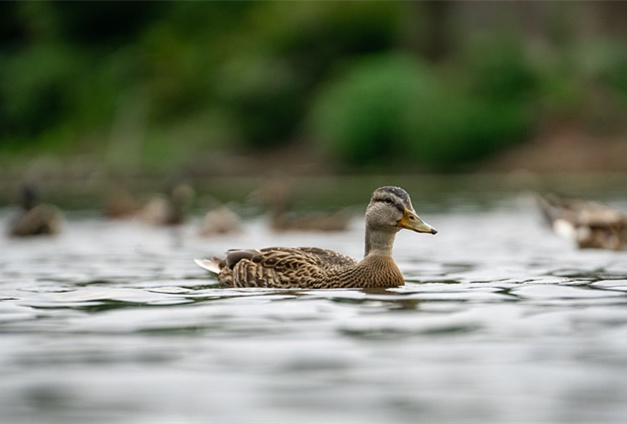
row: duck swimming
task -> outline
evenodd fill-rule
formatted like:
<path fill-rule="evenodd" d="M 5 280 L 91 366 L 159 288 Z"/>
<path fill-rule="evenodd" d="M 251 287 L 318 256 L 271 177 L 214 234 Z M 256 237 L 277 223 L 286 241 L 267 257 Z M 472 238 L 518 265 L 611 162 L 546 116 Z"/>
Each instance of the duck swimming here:
<path fill-rule="evenodd" d="M 154 226 L 174 226 L 182 224 L 187 220 L 187 210 L 195 195 L 194 189 L 189 185 L 179 181 L 167 185 L 164 193 L 155 195 L 139 210 L 138 215 L 141 221 Z"/>
<path fill-rule="evenodd" d="M 51 204 L 42 203 L 40 199 L 40 195 L 38 187 L 33 183 L 27 183 L 22 186 L 20 205 L 21 209 L 19 214 L 11 224 L 9 231 L 9 235 L 13 237 L 21 237 L 45 235 L 54 235 L 61 232 L 63 220 L 63 215 L 59 208 Z"/>
<path fill-rule="evenodd" d="M 259 195 L 262 202 L 268 206 L 270 210 L 270 218 L 269 223 L 272 230 L 277 232 L 294 231 L 323 232 L 338 232 L 347 230 L 349 224 L 353 216 L 352 209 L 341 210 L 329 213 L 327 212 L 315 212 L 304 214 L 296 214 L 291 209 L 290 205 L 292 196 L 287 177 L 280 173 L 274 175 L 265 182 L 259 191 Z"/>
<path fill-rule="evenodd" d="M 627 214 L 600 203 L 576 199 L 564 199 L 552 194 L 544 196 L 538 196 L 537 198 L 540 209 L 547 223 L 555 233 L 564 238 L 573 240 L 579 248 L 593 248 L 613 250 L 627 250 Z"/>
<path fill-rule="evenodd" d="M 376 288 L 396 287 L 404 284 L 404 279 L 392 256 L 392 250 L 396 233 L 402 229 L 406 229 L 421 233 L 437 234 L 434 228 L 419 218 L 406 191 L 398 187 L 384 186 L 374 191 L 365 213 L 365 257 L 359 262 L 345 255 L 329 250 L 313 247 L 290 248 L 274 247 L 259 249 L 241 249 L 229 250 L 225 258 L 199 259 L 195 260 L 198 265 L 216 274 L 220 285 L 225 288 L 240 287 L 293 288 L 315 289 L 338 288 Z"/>

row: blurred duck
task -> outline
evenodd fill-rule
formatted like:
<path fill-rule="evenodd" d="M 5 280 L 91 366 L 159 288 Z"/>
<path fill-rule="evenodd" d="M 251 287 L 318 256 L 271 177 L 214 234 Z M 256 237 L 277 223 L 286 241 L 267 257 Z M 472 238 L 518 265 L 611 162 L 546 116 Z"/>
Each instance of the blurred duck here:
<path fill-rule="evenodd" d="M 104 210 L 105 216 L 112 219 L 128 218 L 135 215 L 140 208 L 129 192 L 122 184 L 115 182 L 108 185 L 105 199 Z"/>
<path fill-rule="evenodd" d="M 179 182 L 169 185 L 163 194 L 158 194 L 152 197 L 138 212 L 138 216 L 143 222 L 157 226 L 167 226 L 178 225 L 184 223 L 187 217 L 187 210 L 195 195 L 193 188 L 187 184 Z"/>
<path fill-rule="evenodd" d="M 595 248 L 615 250 L 627 250 L 627 215 L 606 205 L 589 201 L 573 199 L 563 199 L 555 195 L 537 196 L 540 208 L 547 222 L 556 234 L 564 238 L 575 241 L 579 248 Z"/>
<path fill-rule="evenodd" d="M 242 233 L 242 226 L 241 221 L 238 215 L 225 205 L 220 205 L 206 213 L 201 222 L 199 233 L 201 236 L 208 237 L 219 235 L 234 234 Z"/>
<path fill-rule="evenodd" d="M 274 247 L 262 249 L 229 250 L 225 258 L 197 259 L 195 263 L 217 275 L 221 287 L 257 287 L 318 289 L 337 288 L 396 287 L 404 284 L 404 279 L 392 257 L 392 250 L 396 233 L 404 228 L 421 233 L 436 234 L 436 230 L 420 219 L 414 210 L 409 196 L 403 189 L 396 187 L 381 187 L 374 191 L 366 211 L 365 255 L 361 262 L 333 251 L 313 247 L 297 248 L 288 248 Z"/>
<path fill-rule="evenodd" d="M 351 211 L 347 210 L 342 210 L 330 213 L 317 212 L 313 212 L 303 215 L 296 214 L 290 210 L 290 189 L 286 178 L 277 175 L 269 179 L 261 188 L 261 193 L 262 202 L 269 206 L 270 212 L 270 226 L 273 231 L 309 231 L 330 232 L 345 231 L 353 215 Z"/>
<path fill-rule="evenodd" d="M 40 198 L 39 191 L 36 185 L 32 183 L 27 183 L 22 188 L 20 205 L 21 209 L 20 213 L 12 223 L 9 230 L 9 234 L 14 237 L 20 237 L 42 235 L 51 235 L 58 234 L 61 230 L 63 219 L 63 215 L 59 208 L 53 205 L 40 202 Z"/>

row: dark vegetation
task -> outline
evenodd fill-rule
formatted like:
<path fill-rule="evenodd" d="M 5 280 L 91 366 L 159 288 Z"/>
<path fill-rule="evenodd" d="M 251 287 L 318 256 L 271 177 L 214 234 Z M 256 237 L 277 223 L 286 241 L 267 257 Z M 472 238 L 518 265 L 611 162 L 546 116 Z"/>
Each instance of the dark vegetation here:
<path fill-rule="evenodd" d="M 623 130 L 627 102 L 627 51 L 622 43 L 621 2 L 539 2 L 473 3 L 472 7 L 455 2 L 184 2 L 0 2 L 0 153 L 6 162 L 46 154 L 64 157 L 83 154 L 108 167 L 166 170 L 199 162 L 218 151 L 253 155 L 277 152 L 300 144 L 343 169 L 398 169 L 448 171 L 467 167 L 511 146 L 531 139 L 545 121 L 573 122 L 596 134 Z M 599 12 L 596 32 L 587 31 L 593 11 Z"/>

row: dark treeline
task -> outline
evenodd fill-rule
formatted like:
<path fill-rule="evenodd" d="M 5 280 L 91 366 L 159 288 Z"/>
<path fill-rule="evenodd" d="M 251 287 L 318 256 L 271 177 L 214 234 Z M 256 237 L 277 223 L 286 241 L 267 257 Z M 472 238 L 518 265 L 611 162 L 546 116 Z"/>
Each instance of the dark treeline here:
<path fill-rule="evenodd" d="M 42 152 L 59 156 L 85 154 L 116 167 L 161 167 L 200 160 L 212 151 L 271 152 L 299 143 L 344 166 L 395 166 L 406 164 L 425 170 L 448 170 L 484 159 L 490 154 L 531 138 L 542 123 L 554 120 L 574 122 L 592 132 L 608 132 L 622 130 L 627 106 L 627 51 L 624 46 L 626 6 L 620 2 L 304 2 L 0 2 L 0 151 L 6 157 L 24 157 Z"/>

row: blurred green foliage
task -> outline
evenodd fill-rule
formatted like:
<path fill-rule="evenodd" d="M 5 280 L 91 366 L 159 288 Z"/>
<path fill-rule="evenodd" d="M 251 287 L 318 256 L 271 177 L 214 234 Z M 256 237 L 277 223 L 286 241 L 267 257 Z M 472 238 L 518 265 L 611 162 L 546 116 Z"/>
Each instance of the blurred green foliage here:
<path fill-rule="evenodd" d="M 325 148 L 343 160 L 355 164 L 370 163 L 398 158 L 428 169 L 453 170 L 462 163 L 480 159 L 486 155 L 517 140 L 530 129 L 534 122 L 530 106 L 531 93 L 534 89 L 533 76 L 516 54 L 512 55 L 512 49 L 503 49 L 504 57 L 499 57 L 496 50 L 474 62 L 468 75 L 470 79 L 466 84 L 460 81 L 461 75 L 444 73 L 406 54 L 387 54 L 366 59 L 357 63 L 321 92 L 314 105 L 310 126 L 315 138 L 323 142 Z"/>
<path fill-rule="evenodd" d="M 386 54 L 365 59 L 357 62 L 325 87 L 319 94 L 313 105 L 309 126 L 314 137 L 321 142 L 326 149 L 340 158 L 354 164 L 390 159 L 398 155 L 403 147 L 406 128 L 406 118 L 416 110 L 415 106 L 421 102 L 425 104 L 433 100 L 435 78 L 427 67 L 408 56 L 397 54 Z"/>
<path fill-rule="evenodd" d="M 503 33 L 488 32 L 480 37 L 463 37 L 447 22 L 441 22 L 451 7 L 415 2 L 302 2 L 1 2 L 0 9 L 0 152 L 18 154 L 46 151 L 68 154 L 87 152 L 125 166 L 172 166 L 216 149 L 256 151 L 280 149 L 296 140 L 306 140 L 310 146 L 327 152 L 340 163 L 396 167 L 400 164 L 434 170 L 453 170 L 482 159 L 531 135 L 541 120 L 564 116 L 593 117 L 597 108 L 586 109 L 592 87 L 609 91 L 620 100 L 602 103 L 618 117 L 627 103 L 627 54 L 620 44 L 592 40 L 583 48 L 561 41 L 560 50 L 533 56 L 524 36 L 514 31 Z M 435 49 L 444 47 L 445 27 L 456 47 L 433 54 Z"/>

